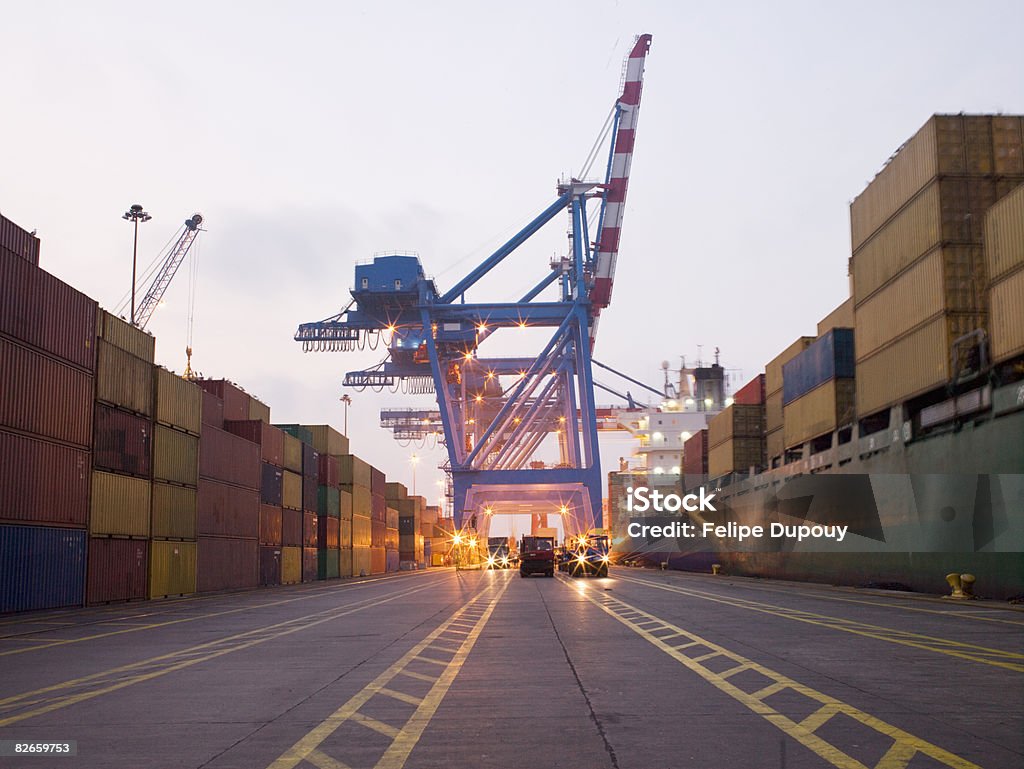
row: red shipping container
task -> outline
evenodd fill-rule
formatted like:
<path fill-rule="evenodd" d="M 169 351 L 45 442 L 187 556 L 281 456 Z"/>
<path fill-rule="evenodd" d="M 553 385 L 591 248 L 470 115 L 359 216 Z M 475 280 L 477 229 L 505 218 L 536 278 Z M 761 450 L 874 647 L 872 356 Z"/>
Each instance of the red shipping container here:
<path fill-rule="evenodd" d="M 204 426 L 208 425 L 222 430 L 224 426 L 224 407 L 223 400 L 213 393 L 204 390 L 203 394 L 202 409 L 202 423 Z"/>
<path fill-rule="evenodd" d="M 257 539 L 259 535 L 259 517 L 260 505 L 258 492 L 208 479 L 199 479 L 196 501 L 197 511 L 197 531 L 199 535 L 209 535 Z"/>
<path fill-rule="evenodd" d="M 97 404 L 94 432 L 93 461 L 94 467 L 145 477 L 151 477 L 151 460 L 153 425 L 149 419 L 102 404 Z"/>
<path fill-rule="evenodd" d="M 259 446 L 245 439 L 219 429 L 208 427 L 201 432 L 199 451 L 199 473 L 200 477 L 229 483 L 249 489 L 259 490 L 262 469 Z"/>
<path fill-rule="evenodd" d="M 256 540 L 246 539 L 199 536 L 197 543 L 197 592 L 205 592 L 232 589 L 251 588 L 258 586 L 260 573 L 260 549 Z"/>
<path fill-rule="evenodd" d="M 321 549 L 338 549 L 340 546 L 340 519 L 327 516 L 318 516 L 318 526 L 317 547 Z"/>
<path fill-rule="evenodd" d="M 385 547 L 386 531 L 386 526 L 385 522 L 376 520 L 371 520 L 371 547 Z"/>
<path fill-rule="evenodd" d="M 246 420 L 244 421 L 225 421 L 224 429 L 233 434 L 260 445 L 262 460 L 277 467 L 283 467 L 284 437 L 284 431 L 260 420 Z"/>
<path fill-rule="evenodd" d="M 387 515 L 386 511 L 387 507 L 386 499 L 383 495 L 371 494 L 371 518 L 375 521 L 385 522 Z"/>
<path fill-rule="evenodd" d="M 386 572 L 391 573 L 400 571 L 400 561 L 399 552 L 396 550 L 388 550 L 385 555 L 386 557 Z"/>
<path fill-rule="evenodd" d="M 370 547 L 371 574 L 382 574 L 386 572 L 386 551 L 381 547 Z"/>
<path fill-rule="evenodd" d="M 303 542 L 303 513 L 302 511 L 285 508 L 282 511 L 282 542 L 283 546 L 302 546 Z"/>
<path fill-rule="evenodd" d="M 94 375 L 0 337 L 0 407 L 0 426 L 91 449 Z"/>
<path fill-rule="evenodd" d="M 147 598 L 148 540 L 93 537 L 89 539 L 88 550 L 86 602 L 92 604 Z"/>
<path fill-rule="evenodd" d="M 12 255 L 25 260 L 34 266 L 39 264 L 40 240 L 10 220 L 0 215 L 0 251 L 7 251 Z"/>
<path fill-rule="evenodd" d="M 683 447 L 683 474 L 699 475 L 708 473 L 708 429 L 702 429 L 685 441 Z"/>
<path fill-rule="evenodd" d="M 340 471 L 337 459 L 333 456 L 325 454 L 320 454 L 318 460 L 318 484 L 334 488 L 339 488 L 340 484 Z"/>
<path fill-rule="evenodd" d="M 372 466 L 370 468 L 370 486 L 371 494 L 376 495 L 385 496 L 386 490 L 386 477 L 384 472 Z"/>
<path fill-rule="evenodd" d="M 765 384 L 765 374 L 760 374 L 742 387 L 734 394 L 733 399 L 734 403 L 745 405 L 763 405 L 766 399 Z"/>
<path fill-rule="evenodd" d="M 303 516 L 303 547 L 317 547 L 318 531 L 318 515 L 314 512 L 304 511 Z"/>
<path fill-rule="evenodd" d="M 225 420 L 240 421 L 249 419 L 249 406 L 250 396 L 237 386 L 226 380 L 199 380 L 195 382 L 204 390 L 213 394 L 220 398 L 223 402 Z"/>
<path fill-rule="evenodd" d="M 316 547 L 305 547 L 302 552 L 302 582 L 312 582 L 318 580 L 318 556 Z"/>
<path fill-rule="evenodd" d="M 85 450 L 33 438 L 0 431 L 0 520 L 49 524 L 53 525 L 84 527 L 88 519 L 91 467 L 89 453 Z"/>
<path fill-rule="evenodd" d="M 279 547 L 282 545 L 282 507 L 273 505 L 261 504 L 260 509 L 259 538 L 260 543 L 264 545 L 275 545 Z"/>
<path fill-rule="evenodd" d="M 0 334 L 8 336 L 55 357 L 91 372 L 95 370 L 96 352 L 96 327 L 97 303 L 55 277 L 11 253 L 0 250 Z"/>

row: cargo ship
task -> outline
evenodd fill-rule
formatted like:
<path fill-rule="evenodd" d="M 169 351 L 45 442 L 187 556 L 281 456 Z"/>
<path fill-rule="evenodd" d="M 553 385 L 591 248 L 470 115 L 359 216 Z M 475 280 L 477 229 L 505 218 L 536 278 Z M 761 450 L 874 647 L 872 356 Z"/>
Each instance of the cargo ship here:
<path fill-rule="evenodd" d="M 708 429 L 684 442 L 679 491 L 715 493 L 718 510 L 687 516 L 695 524 L 729 521 L 770 531 L 772 524 L 841 524 L 850 527 L 844 541 L 765 536 L 738 542 L 735 537 L 639 538 L 629 536 L 628 523 L 639 519 L 626 508 L 627 487 L 667 482 L 647 471 L 609 475 L 609 514 L 618 558 L 709 572 L 714 564 L 727 573 L 854 585 L 880 585 L 936 593 L 946 588 L 946 573 L 972 573 L 981 594 L 1008 599 L 1024 594 L 1024 299 L 1024 146 L 1020 116 L 935 115 L 896 152 L 851 206 L 850 297 L 818 323 L 816 335 L 801 337 L 767 364 L 742 398 L 709 420 Z"/>

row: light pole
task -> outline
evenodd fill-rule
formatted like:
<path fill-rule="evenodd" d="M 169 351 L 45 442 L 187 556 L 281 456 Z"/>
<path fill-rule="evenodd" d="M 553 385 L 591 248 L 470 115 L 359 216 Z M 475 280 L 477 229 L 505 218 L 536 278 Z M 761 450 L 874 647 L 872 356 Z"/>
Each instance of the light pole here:
<path fill-rule="evenodd" d="M 148 213 L 144 211 L 142 205 L 138 204 L 134 204 L 123 214 L 123 219 L 134 222 L 133 258 L 132 269 L 131 302 L 131 323 L 135 326 L 136 298 L 137 262 L 138 222 L 147 222 L 152 218 Z"/>
<path fill-rule="evenodd" d="M 344 434 L 347 438 L 347 419 L 349 406 L 351 405 L 352 401 L 351 397 L 346 393 L 339 399 L 344 405 Z"/>
<path fill-rule="evenodd" d="M 412 466 L 412 476 L 413 488 L 412 490 L 413 496 L 416 496 L 416 467 L 420 459 L 417 454 L 413 453 L 410 458 L 410 462 Z"/>

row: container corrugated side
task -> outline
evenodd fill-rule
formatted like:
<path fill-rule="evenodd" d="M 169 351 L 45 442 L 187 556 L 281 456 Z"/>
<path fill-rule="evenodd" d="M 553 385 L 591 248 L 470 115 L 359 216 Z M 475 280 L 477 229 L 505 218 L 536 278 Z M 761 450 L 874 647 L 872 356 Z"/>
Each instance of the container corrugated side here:
<path fill-rule="evenodd" d="M 260 448 L 257 444 L 229 432 L 209 426 L 199 437 L 199 477 L 229 483 L 249 489 L 259 490 L 261 484 L 261 471 Z"/>
<path fill-rule="evenodd" d="M 370 518 L 357 515 L 353 517 L 351 522 L 352 532 L 352 543 L 354 547 L 367 547 L 371 546 L 372 538 L 372 523 Z"/>
<path fill-rule="evenodd" d="M 1011 175 L 1024 174 L 1024 118 L 1016 116 L 993 115 L 992 120 L 993 150 L 994 156 L 994 172 L 998 175 Z"/>
<path fill-rule="evenodd" d="M 340 519 L 339 540 L 339 547 L 345 549 L 343 548 L 351 549 L 353 544 L 352 539 L 352 520 Z"/>
<path fill-rule="evenodd" d="M 266 404 L 254 397 L 250 396 L 248 407 L 248 419 L 260 421 L 269 424 L 271 415 L 270 410 L 270 406 Z"/>
<path fill-rule="evenodd" d="M 307 427 L 297 423 L 283 424 L 278 423 L 276 426 L 288 434 L 297 439 L 302 443 L 312 446 L 313 440 L 312 432 Z"/>
<path fill-rule="evenodd" d="M 223 400 L 213 393 L 203 390 L 202 413 L 202 424 L 212 426 L 219 429 L 223 429 L 225 425 Z"/>
<path fill-rule="evenodd" d="M 38 265 L 40 249 L 40 240 L 34 235 L 0 214 L 0 250 L 6 250 L 12 255 L 24 260 L 33 265 Z"/>
<path fill-rule="evenodd" d="M 337 457 L 320 453 L 318 461 L 318 471 L 317 476 L 319 485 L 333 488 L 337 490 L 340 486 L 340 474 Z"/>
<path fill-rule="evenodd" d="M 93 604 L 145 599 L 147 595 L 149 541 L 141 539 L 125 539 L 106 537 L 90 537 L 88 546 L 86 603 Z"/>
<path fill-rule="evenodd" d="M 260 445 L 260 454 L 263 461 L 279 467 L 283 466 L 284 439 L 285 435 L 281 430 L 265 422 L 258 420 L 248 420 L 244 421 L 224 421 L 223 429 L 230 433 Z"/>
<path fill-rule="evenodd" d="M 196 498 L 197 522 L 197 532 L 199 536 L 218 536 L 257 539 L 259 535 L 260 500 L 258 491 L 204 478 L 200 478 Z"/>
<path fill-rule="evenodd" d="M 302 441 L 289 434 L 285 433 L 283 437 L 283 464 L 284 468 L 293 472 L 301 474 L 302 470 Z"/>
<path fill-rule="evenodd" d="M 262 463 L 261 468 L 261 480 L 260 491 L 261 503 L 281 507 L 283 499 L 283 475 L 285 471 L 280 468 L 266 463 Z"/>
<path fill-rule="evenodd" d="M 338 549 L 340 546 L 340 519 L 323 516 L 317 516 L 317 529 L 316 546 L 319 548 L 329 548 Z"/>
<path fill-rule="evenodd" d="M 281 546 L 283 542 L 282 537 L 282 508 L 279 506 L 261 504 L 260 508 L 259 533 L 260 544 Z"/>
<path fill-rule="evenodd" d="M 282 508 L 282 541 L 283 545 L 301 547 L 303 543 L 303 535 L 304 515 L 302 511 L 288 508 Z"/>
<path fill-rule="evenodd" d="M 281 584 L 295 584 L 301 582 L 302 576 L 302 548 L 295 546 L 286 546 L 281 548 Z"/>
<path fill-rule="evenodd" d="M 92 395 L 94 380 L 90 373 L 0 337 L 0 392 L 4 393 L 0 401 L 0 426 L 86 448 L 92 448 Z"/>
<path fill-rule="evenodd" d="M 760 374 L 736 391 L 733 397 L 734 403 L 745 405 L 760 405 L 764 404 L 765 398 L 765 387 L 764 374 Z"/>
<path fill-rule="evenodd" d="M 404 484 L 396 482 L 388 482 L 385 486 L 385 498 L 390 501 L 391 500 L 406 499 L 408 496 L 408 489 Z"/>
<path fill-rule="evenodd" d="M 766 364 L 765 373 L 765 380 L 766 396 L 770 396 L 774 393 L 782 390 L 783 384 L 782 366 L 816 340 L 813 336 L 804 336 L 799 338 L 774 358 Z"/>
<path fill-rule="evenodd" d="M 267 546 L 259 548 L 259 555 L 260 559 L 259 568 L 259 585 L 264 586 L 281 585 L 281 546 Z"/>
<path fill-rule="evenodd" d="M 203 402 L 203 391 L 192 382 L 184 379 L 161 367 L 156 367 L 154 379 L 155 401 L 155 421 L 179 428 L 195 435 L 199 435 L 201 430 Z"/>
<path fill-rule="evenodd" d="M 151 459 L 153 428 L 152 422 L 147 418 L 112 407 L 97 402 L 94 431 L 93 462 L 95 468 L 127 473 L 141 477 L 151 477 L 152 471 Z"/>
<path fill-rule="evenodd" d="M 318 487 L 318 496 L 317 511 L 318 515 L 326 517 L 340 518 L 340 491 L 336 488 L 322 485 Z"/>
<path fill-rule="evenodd" d="M 104 341 L 97 341 L 96 397 L 98 401 L 123 408 L 148 417 L 153 415 L 153 365 L 124 351 Z"/>
<path fill-rule="evenodd" d="M 709 447 L 714 447 L 734 437 L 761 437 L 764 432 L 764 407 L 759 405 L 732 404 L 708 421 L 708 435 Z"/>
<path fill-rule="evenodd" d="M 317 581 L 319 579 L 318 568 L 318 552 L 316 547 L 306 547 L 302 549 L 302 582 L 309 582 Z"/>
<path fill-rule="evenodd" d="M 154 447 L 153 476 L 155 480 L 162 480 L 195 487 L 198 481 L 199 461 L 199 438 L 195 436 L 158 424 L 154 427 Z"/>
<path fill-rule="evenodd" d="M 303 528 L 302 543 L 304 547 L 316 547 L 318 535 L 318 516 L 313 512 L 303 511 Z"/>
<path fill-rule="evenodd" d="M 386 508 L 385 523 L 388 528 L 393 528 L 397 529 L 398 526 L 399 512 L 395 507 L 388 506 Z"/>
<path fill-rule="evenodd" d="M 47 524 L 59 526 L 85 527 L 88 518 L 90 477 L 91 473 L 89 453 L 82 449 L 16 434 L 0 431 L 0 520 Z"/>
<path fill-rule="evenodd" d="M 97 305 L 95 301 L 22 258 L 0 250 L 0 334 L 8 336 L 58 359 L 90 371 L 95 369 L 95 336 Z"/>
<path fill-rule="evenodd" d="M 819 436 L 833 432 L 840 426 L 851 424 L 854 419 L 854 379 L 834 379 L 825 383 L 796 399 L 785 406 L 784 443 L 786 447 L 794 447 Z"/>
<path fill-rule="evenodd" d="M 783 424 L 783 399 L 782 390 L 780 389 L 766 396 L 765 410 L 766 432 L 781 429 Z"/>
<path fill-rule="evenodd" d="M 766 460 L 770 463 L 773 458 L 781 457 L 785 449 L 784 431 L 781 427 L 766 433 Z"/>
<path fill-rule="evenodd" d="M 200 536 L 197 543 L 197 557 L 196 586 L 198 592 L 205 592 L 256 587 L 259 583 L 259 547 L 256 540 L 219 537 L 208 537 Z"/>
<path fill-rule="evenodd" d="M 708 441 L 708 432 L 705 428 L 693 434 L 683 445 L 683 474 L 701 475 L 707 473 Z"/>
<path fill-rule="evenodd" d="M 180 539 L 191 540 L 196 538 L 197 530 L 197 491 L 193 488 L 154 481 L 152 488 L 152 529 L 151 536 L 155 539 Z"/>
<path fill-rule="evenodd" d="M 150 536 L 151 481 L 145 479 L 95 470 L 92 476 L 91 502 L 88 528 L 91 534 L 131 536 L 146 538 Z"/>
<path fill-rule="evenodd" d="M 103 340 L 117 348 L 151 364 L 155 361 L 155 336 L 139 329 L 128 322 L 104 310 L 100 310 L 101 315 L 100 326 L 100 335 Z"/>
<path fill-rule="evenodd" d="M 354 510 L 353 496 L 351 492 L 343 490 L 340 493 L 340 505 L 341 517 L 342 519 L 351 521 Z"/>
<path fill-rule="evenodd" d="M 353 576 L 352 561 L 353 559 L 351 546 L 348 548 L 342 548 L 339 552 L 339 573 L 341 577 L 345 578 Z"/>
<path fill-rule="evenodd" d="M 386 522 L 381 520 L 371 520 L 371 547 L 377 548 L 381 548 L 385 547 L 386 529 Z"/>
<path fill-rule="evenodd" d="M 358 486 L 349 487 L 352 499 L 352 509 L 353 515 L 367 517 L 371 517 L 372 513 L 372 495 L 368 487 Z"/>
<path fill-rule="evenodd" d="M 854 327 L 854 305 L 853 298 L 850 297 L 822 319 L 817 325 L 817 334 L 819 337 L 826 333 L 833 328 L 850 328 Z"/>
<path fill-rule="evenodd" d="M 987 271 L 989 279 L 993 283 L 1013 271 L 1024 265 L 1024 183 L 996 204 L 987 212 L 985 224 L 985 254 Z"/>
<path fill-rule="evenodd" d="M 250 396 L 243 390 L 232 382 L 225 380 L 204 380 L 196 380 L 197 385 L 205 391 L 212 393 L 222 400 L 225 420 L 240 421 L 249 420 L 249 406 Z"/>
<path fill-rule="evenodd" d="M 376 575 L 386 573 L 386 550 L 382 547 L 370 547 L 371 574 Z"/>
<path fill-rule="evenodd" d="M 322 548 L 317 550 L 318 556 L 318 579 L 322 580 L 337 579 L 340 575 L 340 554 L 338 549 L 332 549 Z"/>
<path fill-rule="evenodd" d="M 386 527 L 384 537 L 384 547 L 388 550 L 399 550 L 399 532 L 397 526 L 394 527 Z"/>
<path fill-rule="evenodd" d="M 349 439 L 330 425 L 304 425 L 310 431 L 312 438 L 312 446 L 319 454 L 334 455 L 334 456 L 350 454 Z"/>
<path fill-rule="evenodd" d="M 282 503 L 283 507 L 295 510 L 302 510 L 302 476 L 287 470 L 283 471 L 282 496 Z"/>
<path fill-rule="evenodd" d="M 764 458 L 765 444 L 763 438 L 741 437 L 736 437 L 709 448 L 708 461 L 709 477 L 714 478 L 734 472 L 746 473 L 751 467 L 758 468 L 764 467 L 765 462 Z"/>
<path fill-rule="evenodd" d="M 341 476 L 341 484 L 346 485 L 361 486 L 369 490 L 371 485 L 370 465 L 356 456 L 351 454 L 347 454 L 339 456 L 339 468 Z"/>
<path fill-rule="evenodd" d="M 386 486 L 386 477 L 384 472 L 375 467 L 371 466 L 370 471 L 370 487 L 372 495 L 373 494 L 384 498 Z"/>
<path fill-rule="evenodd" d="M 990 346 L 993 360 L 999 363 L 1024 353 L 1024 265 L 1015 272 L 1005 276 L 990 288 Z"/>
<path fill-rule="evenodd" d="M 86 571 L 86 532 L 82 530 L 38 526 L 0 525 L 0 613 L 46 609 L 82 605 L 84 598 Z"/>
<path fill-rule="evenodd" d="M 783 366 L 783 405 L 789 403 L 831 379 L 853 377 L 855 361 L 854 330 L 850 328 L 837 328 L 829 331 L 797 355 Z"/>
<path fill-rule="evenodd" d="M 361 577 L 369 576 L 372 572 L 371 561 L 370 548 L 368 547 L 352 547 L 352 576 Z"/>
<path fill-rule="evenodd" d="M 195 542 L 190 542 L 171 540 L 152 540 L 150 544 L 149 597 L 154 598 L 192 594 L 196 592 L 197 547 Z"/>

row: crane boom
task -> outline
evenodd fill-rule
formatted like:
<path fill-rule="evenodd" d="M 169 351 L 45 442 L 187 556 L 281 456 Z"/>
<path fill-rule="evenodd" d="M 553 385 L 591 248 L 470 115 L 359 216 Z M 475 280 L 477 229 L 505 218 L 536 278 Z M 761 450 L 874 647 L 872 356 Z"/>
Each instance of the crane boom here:
<path fill-rule="evenodd" d="M 203 218 L 201 214 L 197 213 L 185 221 L 183 232 L 169 252 L 143 299 L 136 313 L 136 324 L 138 328 L 144 329 L 162 298 L 167 288 L 190 249 L 199 233 Z"/>

